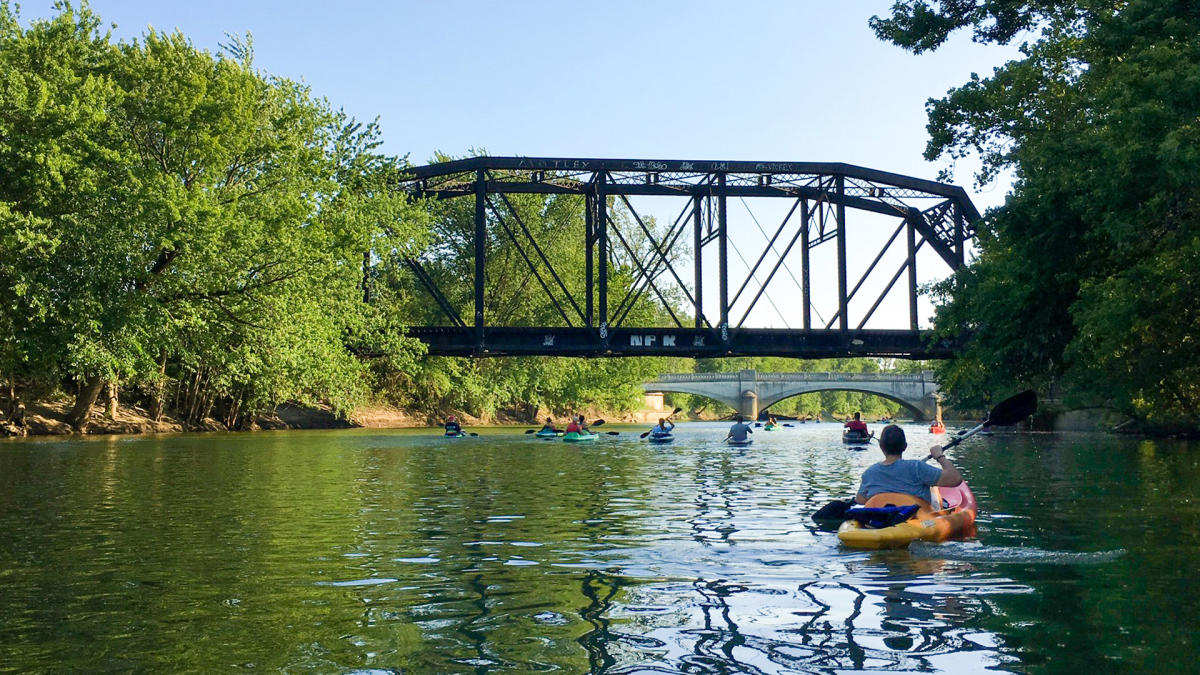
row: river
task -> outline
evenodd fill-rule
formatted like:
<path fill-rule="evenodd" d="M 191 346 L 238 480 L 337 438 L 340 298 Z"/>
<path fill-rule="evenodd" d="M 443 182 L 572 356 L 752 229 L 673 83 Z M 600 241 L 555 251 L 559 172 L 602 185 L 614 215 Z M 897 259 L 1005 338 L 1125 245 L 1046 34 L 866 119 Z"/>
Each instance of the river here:
<path fill-rule="evenodd" d="M 975 539 L 887 552 L 850 551 L 808 517 L 829 499 L 848 496 L 879 451 L 843 448 L 835 424 L 808 424 L 757 435 L 750 449 L 723 447 L 724 424 L 681 424 L 674 446 L 648 446 L 632 426 L 583 446 L 540 440 L 511 429 L 478 429 L 480 437 L 448 441 L 425 431 L 343 430 L 6 441 L 0 449 L 0 671 L 383 673 L 591 672 L 595 673 L 1096 672 L 1195 672 L 1200 621 L 1200 453 L 1188 444 L 1080 434 L 1000 434 L 972 439 L 950 453 L 982 505 Z M 921 426 L 909 426 L 910 457 L 933 441 Z"/>

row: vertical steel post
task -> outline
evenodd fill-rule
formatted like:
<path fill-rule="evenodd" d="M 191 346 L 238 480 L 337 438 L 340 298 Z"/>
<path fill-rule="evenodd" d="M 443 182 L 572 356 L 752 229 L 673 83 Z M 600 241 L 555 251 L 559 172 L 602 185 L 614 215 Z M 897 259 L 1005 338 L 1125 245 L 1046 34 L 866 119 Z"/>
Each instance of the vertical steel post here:
<path fill-rule="evenodd" d="M 370 270 L 371 254 L 369 250 L 363 253 L 362 272 L 362 278 L 363 304 L 370 304 L 371 300 L 370 289 Z"/>
<path fill-rule="evenodd" d="M 476 348 L 482 349 L 484 345 L 484 294 L 486 227 L 486 213 L 485 209 L 487 196 L 486 171 L 480 168 L 476 173 L 475 197 L 474 274 L 475 335 Z"/>
<path fill-rule="evenodd" d="M 584 194 L 585 206 L 585 239 L 586 257 L 585 261 L 586 317 L 585 323 L 589 327 L 594 326 L 594 248 L 595 238 L 594 233 L 595 229 L 594 218 L 595 201 L 592 195 Z"/>
<path fill-rule="evenodd" d="M 598 243 L 598 295 L 600 336 L 602 340 L 607 341 L 608 331 L 608 277 L 607 200 L 605 188 L 607 177 L 605 171 L 598 171 L 596 178 L 596 217 L 593 225 Z"/>
<path fill-rule="evenodd" d="M 957 204 L 952 207 L 955 227 L 954 229 L 955 245 L 955 249 L 958 267 L 962 267 L 965 262 L 965 219 L 961 209 Z"/>
<path fill-rule="evenodd" d="M 811 285 L 809 229 L 811 216 L 808 203 L 806 199 L 801 203 L 801 250 L 802 278 L 803 326 L 805 330 L 811 329 Z"/>
<path fill-rule="evenodd" d="M 702 196 L 696 194 L 693 198 L 694 259 L 694 298 L 695 328 L 699 329 L 703 327 L 702 277 L 702 213 Z"/>
<path fill-rule="evenodd" d="M 918 330 L 917 280 L 916 263 L 915 229 L 911 216 L 906 219 L 907 225 L 907 245 L 908 289 L 910 312 L 910 326 L 913 331 Z"/>
<path fill-rule="evenodd" d="M 722 172 L 717 174 L 718 196 L 718 215 L 719 291 L 720 325 L 721 337 L 723 341 L 728 341 L 728 254 L 727 209 L 725 189 L 726 185 L 726 174 Z"/>
<path fill-rule="evenodd" d="M 845 216 L 844 195 L 844 178 L 841 174 L 836 179 L 836 190 L 838 201 L 836 207 L 838 282 L 839 328 L 842 332 L 848 330 L 847 268 Z"/>

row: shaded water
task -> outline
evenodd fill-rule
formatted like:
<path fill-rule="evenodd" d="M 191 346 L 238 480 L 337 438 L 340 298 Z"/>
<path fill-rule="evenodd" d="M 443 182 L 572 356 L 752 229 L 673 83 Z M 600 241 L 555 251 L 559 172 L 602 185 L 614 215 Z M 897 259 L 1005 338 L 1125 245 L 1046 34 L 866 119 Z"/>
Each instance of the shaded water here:
<path fill-rule="evenodd" d="M 859 671 L 956 672 L 1195 671 L 1200 523 L 1200 454 L 1184 444 L 1082 435 L 1004 435 L 975 439 L 951 453 L 981 502 L 977 539 L 889 552 L 854 552 L 839 547 L 835 535 L 817 530 L 807 516 L 830 499 L 846 497 L 879 451 L 843 448 L 835 425 L 806 425 L 757 435 L 750 449 L 723 447 L 724 424 L 683 424 L 673 446 L 651 446 L 635 438 L 641 427 L 584 446 L 537 440 L 513 430 L 486 429 L 477 439 L 445 440 L 426 432 L 335 431 L 0 442 L 0 671 L 66 670 L 356 672 L 838 673 Z M 911 455 L 931 441 L 920 426 L 909 427 Z"/>

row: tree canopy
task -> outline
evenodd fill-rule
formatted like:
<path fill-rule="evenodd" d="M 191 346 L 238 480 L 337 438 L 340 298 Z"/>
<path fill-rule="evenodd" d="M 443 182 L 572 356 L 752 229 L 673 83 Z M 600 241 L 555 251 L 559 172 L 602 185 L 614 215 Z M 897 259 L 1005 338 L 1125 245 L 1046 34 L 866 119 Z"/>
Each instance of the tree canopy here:
<path fill-rule="evenodd" d="M 942 366 L 943 385 L 962 403 L 980 405 L 1018 386 L 1038 385 L 1077 403 L 1109 405 L 1150 423 L 1197 427 L 1200 404 L 1196 263 L 1200 258 L 1200 11 L 1194 3 L 1135 0 L 1126 2 L 981 0 L 962 2 L 897 1 L 890 16 L 870 21 L 878 36 L 917 53 L 939 47 L 954 30 L 968 29 L 977 41 L 1003 43 L 1020 39 L 1022 57 L 1004 64 L 987 77 L 976 76 L 929 104 L 928 160 L 977 153 L 983 163 L 977 181 L 987 182 L 1003 171 L 1011 171 L 1016 182 L 1004 205 L 990 211 L 979 226 L 979 258 L 935 290 L 941 303 L 935 324 L 948 333 L 969 326 L 968 348 L 961 358 Z"/>

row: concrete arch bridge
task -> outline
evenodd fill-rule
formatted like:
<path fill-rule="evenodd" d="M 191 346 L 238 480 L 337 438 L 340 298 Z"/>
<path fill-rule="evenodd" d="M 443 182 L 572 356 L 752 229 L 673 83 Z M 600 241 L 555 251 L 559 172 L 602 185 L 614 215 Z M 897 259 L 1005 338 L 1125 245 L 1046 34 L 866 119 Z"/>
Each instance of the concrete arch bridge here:
<path fill-rule="evenodd" d="M 874 394 L 894 401 L 913 413 L 915 420 L 931 419 L 935 416 L 939 392 L 932 371 L 909 374 L 805 372 L 787 373 L 761 373 L 754 370 L 743 370 L 738 372 L 665 374 L 641 386 L 648 393 L 672 392 L 700 395 L 719 401 L 733 408 L 749 419 L 755 419 L 761 410 L 787 398 L 801 394 L 831 390 L 838 390 Z"/>

